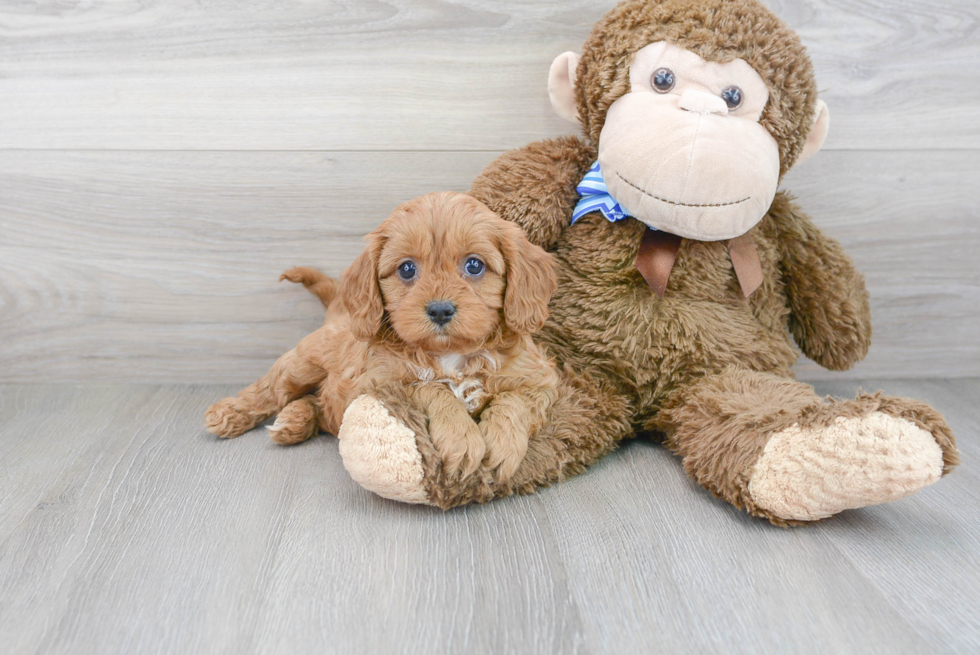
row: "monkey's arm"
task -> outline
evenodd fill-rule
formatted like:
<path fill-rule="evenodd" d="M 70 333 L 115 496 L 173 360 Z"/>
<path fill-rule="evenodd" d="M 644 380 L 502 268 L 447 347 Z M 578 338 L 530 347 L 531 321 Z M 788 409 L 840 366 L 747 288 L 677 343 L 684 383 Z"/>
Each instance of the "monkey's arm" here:
<path fill-rule="evenodd" d="M 777 225 L 783 279 L 791 311 L 789 327 L 797 343 L 806 355 L 824 367 L 833 370 L 846 370 L 865 357 L 869 347 L 872 333 L 868 293 L 863 276 L 837 241 L 822 234 L 807 215 L 786 196 L 779 193 L 769 213 Z"/>
<path fill-rule="evenodd" d="M 546 249 L 554 246 L 562 230 L 569 225 L 574 208 L 579 198 L 576 188 L 596 159 L 596 151 L 577 137 L 563 137 L 556 139 L 540 141 L 503 154 L 494 161 L 474 180 L 469 194 L 481 201 L 506 220 L 519 224 L 531 242 Z"/>

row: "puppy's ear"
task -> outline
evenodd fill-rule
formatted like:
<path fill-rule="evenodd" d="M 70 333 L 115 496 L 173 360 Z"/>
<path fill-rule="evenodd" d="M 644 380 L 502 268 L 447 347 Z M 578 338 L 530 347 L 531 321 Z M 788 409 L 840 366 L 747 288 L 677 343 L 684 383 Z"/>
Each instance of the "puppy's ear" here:
<path fill-rule="evenodd" d="M 548 306 L 552 295 L 558 286 L 552 257 L 541 248 L 531 243 L 526 237 L 522 229 L 514 223 L 504 222 L 501 237 L 503 254 L 507 265 L 507 273 L 504 303 L 504 320 L 509 328 L 519 334 L 531 334 L 538 331 L 546 322 L 549 312 Z"/>
<path fill-rule="evenodd" d="M 341 277 L 341 298 L 351 317 L 351 329 L 355 338 L 364 341 L 375 337 L 381 328 L 384 310 L 383 301 L 378 280 L 377 266 L 384 239 L 376 231 L 367 236 L 368 245 L 362 253 L 344 272 Z"/>

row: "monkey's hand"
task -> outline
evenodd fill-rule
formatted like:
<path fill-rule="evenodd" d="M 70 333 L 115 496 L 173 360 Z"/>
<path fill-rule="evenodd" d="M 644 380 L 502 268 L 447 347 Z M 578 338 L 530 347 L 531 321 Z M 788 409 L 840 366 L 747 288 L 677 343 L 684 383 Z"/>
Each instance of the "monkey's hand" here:
<path fill-rule="evenodd" d="M 846 370 L 866 356 L 872 334 L 868 294 L 863 277 L 838 242 L 822 234 L 807 215 L 780 192 L 769 213 L 780 229 L 779 242 L 783 277 L 791 311 L 789 329 L 803 352 L 820 365 L 832 370 Z"/>
<path fill-rule="evenodd" d="M 556 139 L 540 141 L 503 154 L 485 168 L 472 184 L 469 194 L 485 204 L 504 219 L 520 225 L 530 241 L 546 249 L 553 248 L 563 229 L 569 225 L 574 208 L 579 199 L 576 188 L 597 158 L 596 150 L 576 137 L 563 137 Z"/>

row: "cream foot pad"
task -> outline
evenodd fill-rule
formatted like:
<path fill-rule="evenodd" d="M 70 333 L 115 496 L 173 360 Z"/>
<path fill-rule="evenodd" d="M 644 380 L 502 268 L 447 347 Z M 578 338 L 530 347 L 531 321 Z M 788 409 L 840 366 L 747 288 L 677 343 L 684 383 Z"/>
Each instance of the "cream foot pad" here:
<path fill-rule="evenodd" d="M 809 428 L 794 426 L 772 435 L 752 473 L 749 484 L 749 493 L 758 506 L 784 519 L 810 521 L 825 518 L 845 510 L 897 500 L 937 481 L 943 473 L 943 454 L 934 437 L 911 422 L 878 412 L 863 417 L 839 418 L 830 426 Z"/>
<path fill-rule="evenodd" d="M 338 436 L 340 453 L 345 467 L 353 479 L 364 488 L 383 497 L 407 503 L 429 504 L 423 484 L 423 470 L 421 457 L 418 451 L 413 431 L 394 418 L 380 402 L 369 396 L 361 396 L 354 401 L 345 412 Z"/>

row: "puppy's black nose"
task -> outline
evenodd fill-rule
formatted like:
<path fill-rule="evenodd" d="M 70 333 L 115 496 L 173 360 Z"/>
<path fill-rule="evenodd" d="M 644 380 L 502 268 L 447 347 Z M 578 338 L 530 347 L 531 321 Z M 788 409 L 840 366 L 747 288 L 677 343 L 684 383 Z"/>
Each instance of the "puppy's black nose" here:
<path fill-rule="evenodd" d="M 427 304 L 426 312 L 432 322 L 439 326 L 443 326 L 450 322 L 456 312 L 456 307 L 453 302 L 443 301 L 437 301 Z"/>

